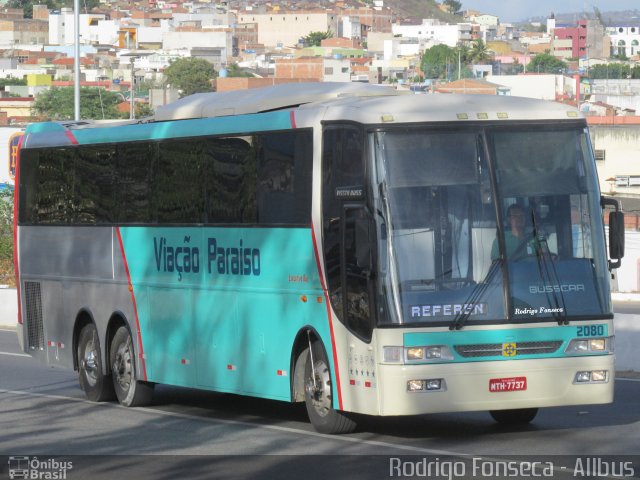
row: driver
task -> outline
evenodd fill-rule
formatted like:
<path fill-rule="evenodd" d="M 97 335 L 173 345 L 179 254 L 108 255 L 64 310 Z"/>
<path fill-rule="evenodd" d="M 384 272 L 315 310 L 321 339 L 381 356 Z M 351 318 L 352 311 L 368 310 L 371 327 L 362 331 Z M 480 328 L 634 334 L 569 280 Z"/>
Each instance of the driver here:
<path fill-rule="evenodd" d="M 523 208 L 517 204 L 511 204 L 507 210 L 507 217 L 509 221 L 510 228 L 511 229 L 505 232 L 505 242 L 506 256 L 509 257 L 516 253 L 524 248 L 527 242 L 525 238 L 525 213 Z M 491 259 L 495 260 L 499 258 L 499 243 L 497 237 L 492 244 Z M 531 247 L 527 244 L 525 248 L 529 249 Z"/>

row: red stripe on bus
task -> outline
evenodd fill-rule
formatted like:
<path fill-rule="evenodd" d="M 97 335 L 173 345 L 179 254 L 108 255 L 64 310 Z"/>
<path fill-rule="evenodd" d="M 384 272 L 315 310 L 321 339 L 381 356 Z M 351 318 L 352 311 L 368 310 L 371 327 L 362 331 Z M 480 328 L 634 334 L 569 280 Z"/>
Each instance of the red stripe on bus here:
<path fill-rule="evenodd" d="M 65 131 L 65 134 L 70 141 L 73 145 L 78 145 L 79 143 L 71 131 Z"/>
<path fill-rule="evenodd" d="M 21 312 L 20 280 L 19 275 L 18 248 L 19 248 L 18 241 L 18 220 L 19 182 L 20 160 L 20 152 L 24 137 L 23 135 L 18 142 L 16 161 L 16 166 L 14 182 L 14 216 L 13 221 L 14 269 L 16 282 L 17 302 L 18 307 L 17 312 L 18 317 L 17 320 L 19 324 L 23 323 Z"/>
<path fill-rule="evenodd" d="M 333 325 L 333 319 L 331 313 L 331 306 L 320 262 L 314 229 L 312 224 L 312 236 L 314 252 L 319 276 L 325 299 L 329 324 L 332 347 L 333 358 L 335 367 L 335 372 L 337 387 L 339 409 L 342 410 L 343 406 L 338 360 Z"/>
<path fill-rule="evenodd" d="M 290 120 L 291 126 L 293 129 L 297 128 L 295 118 L 295 114 L 293 110 L 291 110 L 290 113 Z"/>
<path fill-rule="evenodd" d="M 123 243 L 119 227 L 116 227 L 116 232 L 122 256 L 127 279 L 127 285 L 130 292 L 131 296 L 138 335 L 139 352 L 138 356 L 141 362 L 143 376 L 143 380 L 147 381 L 146 365 L 144 355 L 139 318 L 138 314 L 136 301 L 127 261 Z"/>

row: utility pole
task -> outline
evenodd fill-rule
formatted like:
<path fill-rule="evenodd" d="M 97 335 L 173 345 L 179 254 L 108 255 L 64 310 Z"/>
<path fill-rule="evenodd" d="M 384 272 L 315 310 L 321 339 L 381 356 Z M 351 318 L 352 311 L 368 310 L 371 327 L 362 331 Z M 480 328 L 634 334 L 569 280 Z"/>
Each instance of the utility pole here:
<path fill-rule="evenodd" d="M 74 0 L 74 33 L 75 37 L 74 46 L 74 121 L 80 121 L 80 52 L 79 13 L 80 5 L 78 0 Z"/>

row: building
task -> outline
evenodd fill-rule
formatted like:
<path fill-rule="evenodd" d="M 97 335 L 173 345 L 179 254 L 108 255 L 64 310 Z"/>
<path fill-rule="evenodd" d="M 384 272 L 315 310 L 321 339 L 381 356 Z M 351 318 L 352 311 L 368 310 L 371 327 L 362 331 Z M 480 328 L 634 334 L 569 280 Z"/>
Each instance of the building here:
<path fill-rule="evenodd" d="M 609 35 L 611 43 L 610 48 L 610 55 L 620 55 L 629 58 L 640 54 L 640 24 L 628 24 L 607 28 L 607 34 Z"/>
<path fill-rule="evenodd" d="M 75 43 L 74 20 L 74 14 L 72 8 L 62 8 L 59 13 L 50 13 L 48 24 L 48 43 L 51 45 L 72 45 Z M 104 21 L 106 17 L 104 14 L 80 14 L 79 19 L 80 33 L 79 31 L 80 43 L 99 43 L 99 31 L 98 27 L 100 21 Z"/>
<path fill-rule="evenodd" d="M 256 24 L 258 32 L 258 42 L 268 47 L 280 48 L 297 46 L 302 38 L 313 32 L 338 32 L 338 15 L 334 12 L 322 10 L 313 11 L 305 10 L 300 11 L 259 13 L 251 11 L 242 11 L 237 14 L 238 24 Z"/>
<path fill-rule="evenodd" d="M 13 47 L 21 45 L 41 45 L 47 43 L 49 35 L 49 25 L 46 21 L 29 19 L 0 19 L 0 46 L 8 46 Z"/>
<path fill-rule="evenodd" d="M 436 86 L 435 88 L 436 93 L 480 94 L 493 95 L 509 95 L 509 89 L 500 85 L 479 79 L 462 79 Z"/>

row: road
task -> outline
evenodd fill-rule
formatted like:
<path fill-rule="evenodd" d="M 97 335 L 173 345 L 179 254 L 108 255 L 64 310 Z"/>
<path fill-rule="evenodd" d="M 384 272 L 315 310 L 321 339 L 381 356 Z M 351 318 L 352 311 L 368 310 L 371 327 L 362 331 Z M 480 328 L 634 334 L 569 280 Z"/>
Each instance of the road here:
<path fill-rule="evenodd" d="M 75 466 L 65 478 L 114 478 L 114 471 L 125 471 L 128 478 L 180 478 L 188 471 L 190 478 L 388 478 L 391 473 L 389 463 L 392 458 L 426 458 L 441 462 L 446 458 L 469 462 L 468 455 L 494 458 L 504 455 L 528 455 L 527 459 L 552 458 L 555 465 L 567 464 L 573 473 L 575 459 L 561 455 L 635 455 L 640 444 L 640 378 L 617 378 L 616 399 L 613 405 L 552 408 L 542 410 L 532 425 L 518 428 L 496 426 L 487 413 L 443 414 L 396 418 L 366 418 L 358 432 L 350 435 L 330 436 L 316 433 L 307 422 L 304 406 L 172 387 L 158 387 L 152 407 L 129 409 L 114 403 L 92 403 L 85 400 L 74 372 L 48 368 L 20 353 L 14 331 L 0 330 L 0 456 L 37 456 L 39 460 L 70 455 Z M 632 476 L 640 478 L 640 459 L 636 457 Z M 1 471 L 7 463 L 0 457 L 0 479 L 9 477 Z M 470 463 L 465 474 L 473 472 Z"/>

